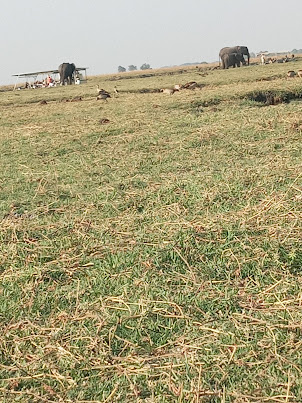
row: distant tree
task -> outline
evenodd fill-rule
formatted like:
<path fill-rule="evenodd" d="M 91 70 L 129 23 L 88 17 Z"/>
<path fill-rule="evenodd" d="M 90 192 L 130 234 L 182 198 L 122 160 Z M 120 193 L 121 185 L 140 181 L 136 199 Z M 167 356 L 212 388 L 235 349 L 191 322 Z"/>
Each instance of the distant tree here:
<path fill-rule="evenodd" d="M 128 68 L 129 71 L 132 71 L 137 70 L 137 66 L 131 65 L 129 65 Z"/>
<path fill-rule="evenodd" d="M 141 65 L 140 69 L 142 70 L 146 70 L 151 68 L 150 64 L 144 63 L 145 64 Z"/>
<path fill-rule="evenodd" d="M 250 52 L 250 58 L 255 58 L 256 56 L 257 55 L 253 52 Z"/>
<path fill-rule="evenodd" d="M 295 54 L 301 54 L 302 53 L 302 49 L 294 49 L 288 53 Z"/>
<path fill-rule="evenodd" d="M 126 70 L 126 68 L 122 66 L 118 66 L 118 71 L 119 73 L 127 71 Z"/>

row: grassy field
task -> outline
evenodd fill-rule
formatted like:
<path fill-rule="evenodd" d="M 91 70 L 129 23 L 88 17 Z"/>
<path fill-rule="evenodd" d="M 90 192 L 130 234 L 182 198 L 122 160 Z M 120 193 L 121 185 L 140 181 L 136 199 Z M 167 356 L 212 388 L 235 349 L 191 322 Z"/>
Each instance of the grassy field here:
<path fill-rule="evenodd" d="M 237 402 L 302 402 L 302 250 L 301 246 L 302 198 L 301 178 L 302 78 L 286 79 L 286 71 L 302 69 L 302 59 L 292 63 L 219 70 L 197 68 L 162 70 L 93 77 L 84 85 L 34 90 L 0 92 L 0 221 L 0 402 Z M 194 80 L 201 88 L 177 92 L 171 96 L 153 91 Z M 108 102 L 96 100 L 96 84 L 112 93 Z M 63 102 L 80 96 L 79 102 Z M 112 94 L 115 85 L 120 93 Z"/>

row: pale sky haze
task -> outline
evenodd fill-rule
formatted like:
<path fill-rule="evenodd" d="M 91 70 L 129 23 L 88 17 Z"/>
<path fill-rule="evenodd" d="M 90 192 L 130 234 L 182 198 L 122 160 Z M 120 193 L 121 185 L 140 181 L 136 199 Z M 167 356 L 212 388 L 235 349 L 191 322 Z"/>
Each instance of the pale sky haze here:
<path fill-rule="evenodd" d="M 16 82 L 12 74 L 56 69 L 61 62 L 73 62 L 80 67 L 89 67 L 88 75 L 93 75 L 117 72 L 117 67 L 121 65 L 127 68 L 131 63 L 139 67 L 144 63 L 149 63 L 153 68 L 176 65 L 188 62 L 214 61 L 218 60 L 219 49 L 225 46 L 246 45 L 251 52 L 268 51 L 289 51 L 295 48 L 302 48 L 301 20 L 302 16 L 302 0 L 114 0 L 8 0 L 0 0 L 1 71 L 0 84 L 8 84 Z"/>

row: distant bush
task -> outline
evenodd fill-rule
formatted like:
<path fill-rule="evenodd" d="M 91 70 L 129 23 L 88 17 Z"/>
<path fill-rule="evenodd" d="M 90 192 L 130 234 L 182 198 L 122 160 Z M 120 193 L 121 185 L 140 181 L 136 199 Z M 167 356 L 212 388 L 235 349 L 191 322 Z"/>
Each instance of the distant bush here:
<path fill-rule="evenodd" d="M 129 71 L 133 71 L 137 70 L 137 66 L 131 65 L 129 65 L 128 68 Z"/>
<path fill-rule="evenodd" d="M 124 72 L 126 71 L 126 68 L 122 66 L 118 66 L 118 72 L 121 72 L 119 73 Z"/>
<path fill-rule="evenodd" d="M 144 63 L 145 64 L 141 65 L 140 69 L 142 70 L 146 70 L 151 68 L 150 64 Z"/>
<path fill-rule="evenodd" d="M 297 54 L 301 54 L 302 53 L 302 49 L 294 49 L 288 53 Z"/>

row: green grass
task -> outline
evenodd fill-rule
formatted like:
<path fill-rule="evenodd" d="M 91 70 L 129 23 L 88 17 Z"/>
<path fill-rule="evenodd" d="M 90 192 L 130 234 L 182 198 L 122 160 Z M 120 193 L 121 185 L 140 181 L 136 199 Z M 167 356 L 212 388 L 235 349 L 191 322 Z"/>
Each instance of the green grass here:
<path fill-rule="evenodd" d="M 93 77 L 84 85 L 0 93 L 1 116 L 0 121 L 0 221 L 0 319 L 0 400 L 7 402 L 251 402 L 302 402 L 301 365 L 302 300 L 301 195 L 301 105 L 302 79 L 286 79 L 288 65 L 280 64 L 225 70 L 188 69 L 182 72 L 164 70 L 144 78 L 126 75 Z M 171 96 L 160 93 L 140 93 L 141 89 L 157 89 L 193 81 L 206 85 L 201 89 L 180 91 Z M 289 95 L 290 103 L 266 105 L 251 98 L 251 94 L 260 94 Z M 121 92 L 106 102 L 96 101 L 96 83 L 111 92 L 115 84 Z M 83 97 L 81 102 L 60 102 L 77 96 Z M 302 68 L 299 60 L 290 64 L 290 70 Z M 102 124 L 100 119 L 108 119 L 110 123 Z"/>

